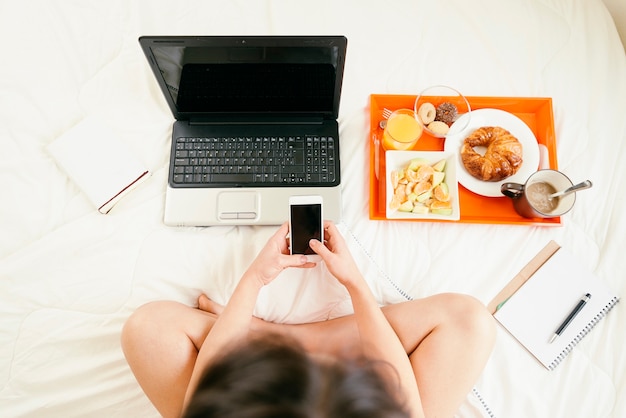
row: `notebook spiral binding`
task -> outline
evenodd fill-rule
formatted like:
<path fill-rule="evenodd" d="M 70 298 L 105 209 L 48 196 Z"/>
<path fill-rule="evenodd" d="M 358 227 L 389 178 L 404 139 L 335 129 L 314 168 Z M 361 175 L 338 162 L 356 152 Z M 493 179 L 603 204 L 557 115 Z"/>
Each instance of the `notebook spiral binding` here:
<path fill-rule="evenodd" d="M 605 317 L 610 310 L 614 307 L 619 300 L 619 297 L 614 297 L 574 338 L 564 349 L 550 365 L 548 366 L 549 370 L 554 370 L 567 356 L 581 341 L 598 323 L 601 319 Z"/>

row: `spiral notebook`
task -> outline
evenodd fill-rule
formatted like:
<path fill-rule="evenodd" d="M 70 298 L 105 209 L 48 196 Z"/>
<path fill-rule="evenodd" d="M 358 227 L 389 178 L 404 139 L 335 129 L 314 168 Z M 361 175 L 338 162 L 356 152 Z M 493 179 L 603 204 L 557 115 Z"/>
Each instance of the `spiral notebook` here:
<path fill-rule="evenodd" d="M 547 369 L 552 370 L 559 365 L 580 341 L 602 320 L 618 301 L 619 297 L 601 280 L 588 269 L 568 250 L 551 241 L 494 299 L 488 306 L 497 321 L 531 353 Z M 590 294 L 591 298 L 558 337 L 551 343 L 550 339 L 585 294 Z"/>

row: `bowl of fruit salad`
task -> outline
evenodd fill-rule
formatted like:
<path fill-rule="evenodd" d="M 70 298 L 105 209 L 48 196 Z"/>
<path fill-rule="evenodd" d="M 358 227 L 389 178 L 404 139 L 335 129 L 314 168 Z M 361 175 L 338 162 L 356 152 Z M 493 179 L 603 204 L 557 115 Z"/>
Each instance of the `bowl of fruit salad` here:
<path fill-rule="evenodd" d="M 456 154 L 452 152 L 440 151 L 387 151 L 385 155 L 386 163 L 386 218 L 391 219 L 399 219 L 446 220 L 455 221 L 460 219 L 458 184 L 456 173 Z"/>

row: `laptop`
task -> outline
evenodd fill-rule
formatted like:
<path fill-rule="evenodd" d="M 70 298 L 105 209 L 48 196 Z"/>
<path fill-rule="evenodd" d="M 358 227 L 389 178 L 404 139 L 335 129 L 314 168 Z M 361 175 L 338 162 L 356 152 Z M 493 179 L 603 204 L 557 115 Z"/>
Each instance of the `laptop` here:
<path fill-rule="evenodd" d="M 341 191 L 338 116 L 347 42 L 344 36 L 142 36 L 139 41 L 162 92 L 176 120 L 173 126 L 168 183 L 165 200 L 164 223 L 173 226 L 250 225 L 275 225 L 288 220 L 289 197 L 296 195 L 320 195 L 323 199 L 325 217 L 338 222 L 341 216 Z"/>

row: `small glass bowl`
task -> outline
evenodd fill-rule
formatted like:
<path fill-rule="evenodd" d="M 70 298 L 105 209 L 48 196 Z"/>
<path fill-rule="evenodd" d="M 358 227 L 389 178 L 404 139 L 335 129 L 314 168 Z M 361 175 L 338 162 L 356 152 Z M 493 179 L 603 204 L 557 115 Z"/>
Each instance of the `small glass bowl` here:
<path fill-rule="evenodd" d="M 458 91 L 451 87 L 443 85 L 435 85 L 425 89 L 417 96 L 414 107 L 415 114 L 422 123 L 425 132 L 430 135 L 437 138 L 445 138 L 450 127 L 461 115 L 471 112 L 470 104 L 466 98 Z M 460 126 L 457 131 L 461 131 L 469 124 L 470 118 L 463 118 L 465 126 Z"/>

